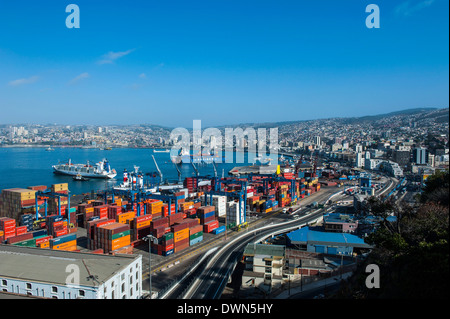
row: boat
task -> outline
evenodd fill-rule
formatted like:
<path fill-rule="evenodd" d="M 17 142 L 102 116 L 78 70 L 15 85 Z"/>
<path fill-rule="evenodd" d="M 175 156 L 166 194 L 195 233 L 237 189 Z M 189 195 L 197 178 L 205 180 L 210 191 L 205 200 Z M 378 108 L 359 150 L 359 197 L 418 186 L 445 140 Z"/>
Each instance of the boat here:
<path fill-rule="evenodd" d="M 153 153 L 168 153 L 171 151 L 169 149 L 161 150 L 159 150 L 153 149 Z"/>
<path fill-rule="evenodd" d="M 54 151 L 55 149 L 50 146 L 45 150 L 48 151 Z"/>
<path fill-rule="evenodd" d="M 86 164 L 73 164 L 69 158 L 68 163 L 54 165 L 52 166 L 54 174 L 58 174 L 74 176 L 80 175 L 87 178 L 111 179 L 117 176 L 115 169 L 111 169 L 110 165 L 107 159 L 104 159 L 93 166 L 89 164 L 89 160 Z"/>
<path fill-rule="evenodd" d="M 172 163 L 177 164 L 181 164 L 200 163 L 211 163 L 213 162 L 218 163 L 222 163 L 223 161 L 223 157 L 218 154 L 217 154 L 213 151 L 212 151 L 208 153 L 202 153 L 198 152 L 194 154 L 190 154 L 190 151 L 183 148 L 179 151 L 178 155 L 172 156 L 171 155 L 171 159 Z"/>
<path fill-rule="evenodd" d="M 73 180 L 78 181 L 88 181 L 91 179 L 82 176 L 81 174 L 76 174 L 78 175 L 73 176 Z"/>
<path fill-rule="evenodd" d="M 263 158 L 261 157 L 257 157 L 253 160 L 255 160 L 255 164 L 253 165 L 258 166 L 266 166 L 270 165 L 270 164 L 272 160 L 271 158 L 267 157 Z"/>

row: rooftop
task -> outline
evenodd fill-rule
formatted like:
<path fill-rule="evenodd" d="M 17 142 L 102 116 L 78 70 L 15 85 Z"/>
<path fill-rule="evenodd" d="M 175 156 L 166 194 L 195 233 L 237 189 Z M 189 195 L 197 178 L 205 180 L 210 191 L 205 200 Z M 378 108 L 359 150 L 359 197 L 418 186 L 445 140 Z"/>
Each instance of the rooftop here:
<path fill-rule="evenodd" d="M 0 276 L 8 278 L 17 278 L 37 282 L 44 282 L 65 285 L 67 276 L 71 272 L 66 272 L 66 267 L 70 265 L 78 266 L 80 270 L 80 286 L 87 286 L 92 287 L 97 286 L 106 281 L 116 273 L 120 271 L 140 256 L 134 255 L 123 255 L 117 256 L 55 250 L 0 244 Z M 97 276 L 95 281 L 90 278 L 91 275 Z"/>
<path fill-rule="evenodd" d="M 249 243 L 246 247 L 243 254 L 248 256 L 251 255 L 262 255 L 275 256 L 279 256 L 284 257 L 285 253 L 285 246 L 283 245 L 277 245 L 259 244 L 255 244 Z"/>
<path fill-rule="evenodd" d="M 363 248 L 370 248 L 371 246 L 365 243 L 364 240 L 354 235 L 345 233 L 323 232 L 310 230 L 310 227 L 304 227 L 300 229 L 287 234 L 287 236 L 292 243 L 297 244 L 310 244 L 333 245 L 350 246 L 354 247 Z"/>

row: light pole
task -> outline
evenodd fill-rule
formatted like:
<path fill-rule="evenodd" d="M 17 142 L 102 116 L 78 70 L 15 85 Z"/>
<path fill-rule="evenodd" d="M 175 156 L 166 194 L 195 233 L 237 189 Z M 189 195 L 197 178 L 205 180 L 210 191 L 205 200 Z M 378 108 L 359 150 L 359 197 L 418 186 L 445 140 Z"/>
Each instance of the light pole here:
<path fill-rule="evenodd" d="M 152 235 L 148 235 L 142 239 L 144 239 L 144 241 L 148 241 L 149 245 L 149 285 L 150 299 L 152 299 L 152 288 L 151 269 L 151 243 L 157 243 L 157 238 Z"/>

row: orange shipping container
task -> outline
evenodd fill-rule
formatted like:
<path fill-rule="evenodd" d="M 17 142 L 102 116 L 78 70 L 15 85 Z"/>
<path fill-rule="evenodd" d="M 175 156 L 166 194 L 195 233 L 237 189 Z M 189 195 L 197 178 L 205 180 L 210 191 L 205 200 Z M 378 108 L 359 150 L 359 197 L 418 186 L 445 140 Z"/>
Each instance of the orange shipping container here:
<path fill-rule="evenodd" d="M 174 242 L 176 242 L 180 241 L 189 237 L 189 228 L 184 228 L 186 229 L 183 229 L 174 233 Z"/>
<path fill-rule="evenodd" d="M 43 242 L 39 244 L 38 245 L 39 248 L 49 248 L 50 246 L 50 242 L 48 241 L 44 241 L 46 242 Z"/>
<path fill-rule="evenodd" d="M 128 235 L 129 236 L 124 236 L 120 238 L 116 239 L 115 239 L 111 241 L 110 250 L 114 250 L 130 245 L 130 236 Z"/>
<path fill-rule="evenodd" d="M 150 227 L 151 223 L 151 220 L 147 220 L 149 221 L 145 221 L 138 223 L 136 223 L 136 229 L 144 228 L 146 227 Z"/>
<path fill-rule="evenodd" d="M 69 251 L 76 250 L 77 246 L 77 242 L 78 241 L 74 240 L 62 244 L 53 246 L 53 249 L 56 250 L 67 250 Z"/>
<path fill-rule="evenodd" d="M 127 212 L 119 214 L 116 216 L 116 220 L 117 222 L 125 224 L 128 220 L 135 218 L 136 213 L 133 211 L 129 211 L 131 212 Z"/>

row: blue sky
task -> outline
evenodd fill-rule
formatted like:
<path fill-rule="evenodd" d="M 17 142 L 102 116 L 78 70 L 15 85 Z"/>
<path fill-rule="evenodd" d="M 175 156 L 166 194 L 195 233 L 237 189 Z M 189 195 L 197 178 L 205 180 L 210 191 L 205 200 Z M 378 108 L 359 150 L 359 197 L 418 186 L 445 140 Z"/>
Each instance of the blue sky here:
<path fill-rule="evenodd" d="M 449 28 L 447 0 L 359 0 L 277 1 L 261 0 L 155 1 L 151 0 L 109 1 L 81 0 L 61 1 L 1 0 L 0 8 L 0 123 L 117 124 L 150 123 L 173 127 L 179 126 L 192 127 L 192 119 L 201 119 L 203 126 L 370 115 L 417 107 L 448 107 L 449 93 L 448 88 Z M 66 5 L 76 3 L 80 9 L 80 29 L 66 29 Z M 379 5 L 381 28 L 367 29 L 365 7 L 371 3 Z"/>

